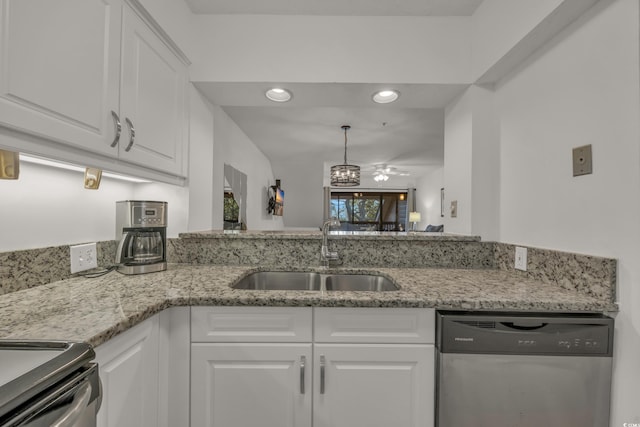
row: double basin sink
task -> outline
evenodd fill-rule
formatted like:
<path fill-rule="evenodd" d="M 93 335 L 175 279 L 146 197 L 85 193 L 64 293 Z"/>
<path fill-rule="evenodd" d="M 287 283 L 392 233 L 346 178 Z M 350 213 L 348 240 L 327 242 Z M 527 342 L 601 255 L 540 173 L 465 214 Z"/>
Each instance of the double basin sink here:
<path fill-rule="evenodd" d="M 371 274 L 346 274 L 307 272 L 284 271 L 262 271 L 249 274 L 231 287 L 235 289 L 254 290 L 288 290 L 311 291 L 371 291 L 375 292 L 394 291 L 400 290 L 393 282 L 384 276 Z"/>

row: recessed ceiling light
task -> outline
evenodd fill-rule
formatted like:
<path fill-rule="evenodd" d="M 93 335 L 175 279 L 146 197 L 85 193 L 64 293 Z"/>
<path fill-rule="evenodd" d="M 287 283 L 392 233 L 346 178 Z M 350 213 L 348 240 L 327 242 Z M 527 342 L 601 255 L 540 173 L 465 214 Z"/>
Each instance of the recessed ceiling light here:
<path fill-rule="evenodd" d="M 281 88 L 272 88 L 267 90 L 265 94 L 268 99 L 275 102 L 287 102 L 292 98 L 292 94 L 288 90 Z"/>
<path fill-rule="evenodd" d="M 390 103 L 396 101 L 399 97 L 399 92 L 394 90 L 383 90 L 376 92 L 373 96 L 373 101 L 381 104 Z"/>

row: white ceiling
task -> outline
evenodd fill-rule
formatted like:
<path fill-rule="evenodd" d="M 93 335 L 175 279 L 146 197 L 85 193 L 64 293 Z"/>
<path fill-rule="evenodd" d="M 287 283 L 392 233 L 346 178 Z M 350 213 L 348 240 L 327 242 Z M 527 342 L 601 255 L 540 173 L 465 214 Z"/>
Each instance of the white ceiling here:
<path fill-rule="evenodd" d="M 259 14 L 282 15 L 314 15 L 337 16 L 471 16 L 483 0 L 348 0 L 207 0 L 185 0 L 193 12 L 199 14 Z"/>
<path fill-rule="evenodd" d="M 353 127 L 348 134 L 348 160 L 363 167 L 363 176 L 370 176 L 376 165 L 383 164 L 411 174 L 409 179 L 394 177 L 383 185 L 388 188 L 400 188 L 408 183 L 414 185 L 417 178 L 443 164 L 444 107 L 466 89 L 467 85 L 404 84 L 390 85 L 354 83 L 291 83 L 281 82 L 276 86 L 285 87 L 293 93 L 292 101 L 282 104 L 273 103 L 265 98 L 264 91 L 276 85 L 268 83 L 239 83 L 193 82 L 214 105 L 219 105 L 272 162 L 274 174 L 278 176 L 286 166 L 285 162 L 298 162 L 306 165 L 322 162 L 327 177 L 330 165 L 344 162 L 344 135 L 340 125 L 347 124 Z M 195 0 L 185 0 L 195 14 L 248 14 L 380 16 L 471 16 L 483 0 Z M 373 103 L 371 97 L 375 91 L 392 87 L 402 94 L 394 104 L 380 105 Z"/>
<path fill-rule="evenodd" d="M 223 83 L 201 82 L 194 84 L 210 101 L 220 106 L 243 131 L 273 163 L 275 175 L 279 173 L 278 166 L 291 162 L 322 162 L 327 172 L 330 165 L 344 163 L 344 133 L 340 126 L 346 124 L 352 127 L 348 132 L 348 161 L 362 166 L 362 175 L 371 175 L 376 165 L 382 164 L 396 168 L 400 172 L 408 172 L 411 178 L 400 179 L 394 177 L 385 183 L 386 187 L 403 186 L 443 164 L 444 107 L 463 91 L 468 85 L 393 84 L 402 96 L 394 104 L 376 105 L 371 99 L 372 93 L 387 86 L 372 84 L 323 84 L 300 83 L 284 84 L 293 94 L 292 101 L 282 104 L 273 103 L 264 96 L 264 91 L 273 85 L 266 83 Z"/>

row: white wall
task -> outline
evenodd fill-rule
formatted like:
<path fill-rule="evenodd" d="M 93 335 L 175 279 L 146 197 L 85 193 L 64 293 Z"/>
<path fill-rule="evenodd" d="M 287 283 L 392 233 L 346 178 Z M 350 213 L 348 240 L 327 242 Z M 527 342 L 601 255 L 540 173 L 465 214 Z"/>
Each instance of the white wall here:
<path fill-rule="evenodd" d="M 214 212 L 220 211 L 218 230 L 222 228 L 223 197 L 224 185 L 223 171 L 225 162 L 247 175 L 247 229 L 252 230 L 278 230 L 283 228 L 283 218 L 267 214 L 267 191 L 269 186 L 275 184 L 275 178 L 273 174 L 270 161 L 240 129 L 232 119 L 219 106 L 213 106 L 214 130 L 214 159 L 213 163 L 214 195 Z M 192 181 L 191 186 L 196 185 Z"/>
<path fill-rule="evenodd" d="M 307 163 L 286 161 L 288 159 L 276 159 L 273 163 L 274 170 L 279 171 L 276 178 L 281 179 L 281 184 L 285 194 L 283 224 L 289 228 L 313 228 L 322 226 L 323 218 L 323 164 L 311 161 Z"/>
<path fill-rule="evenodd" d="M 214 169 L 214 137 L 213 106 L 190 84 L 190 135 L 189 176 L 188 184 L 190 189 L 189 206 L 189 216 L 188 231 L 195 231 L 208 230 L 222 227 L 222 206 L 217 213 L 216 208 L 220 205 L 213 200 L 222 197 L 218 186 L 214 186 L 214 175 L 219 171 Z M 216 185 L 222 185 L 218 181 Z"/>
<path fill-rule="evenodd" d="M 444 218 L 440 216 L 440 191 L 444 184 L 443 174 L 445 168 L 438 168 L 438 169 L 419 178 L 417 182 L 416 191 L 416 210 L 421 213 L 421 220 L 417 228 L 424 231 L 427 225 L 438 225 L 443 224 Z"/>
<path fill-rule="evenodd" d="M 612 420 L 611 427 L 640 421 L 637 388 L 640 383 L 640 231 L 640 131 L 639 6 L 637 0 L 603 0 L 497 86 L 495 94 L 501 123 L 500 240 L 499 241 L 618 258 L 618 298 L 621 310 L 616 319 Z M 586 144 L 593 145 L 593 174 L 572 178 L 571 149 Z"/>
<path fill-rule="evenodd" d="M 494 241 L 499 238 L 499 218 L 500 158 L 500 124 L 493 91 L 479 86 L 472 86 L 469 90 L 472 97 L 472 130 L 473 134 L 472 149 L 471 184 L 471 234 L 480 235 L 485 240 Z"/>
<path fill-rule="evenodd" d="M 178 237 L 178 234 L 188 230 L 189 202 L 189 189 L 184 187 L 153 182 L 149 183 L 136 184 L 133 189 L 132 198 L 135 200 L 149 200 L 166 201 L 168 204 L 168 218 L 167 237 Z"/>
<path fill-rule="evenodd" d="M 193 30 L 193 15 L 190 9 L 183 0 L 139 0 L 140 4 L 146 9 L 171 39 L 183 52 L 190 60 L 198 52 L 203 51 L 198 47 L 199 41 Z"/>
<path fill-rule="evenodd" d="M 563 2 L 563 0 L 484 0 L 472 16 L 472 70 L 474 78 L 478 78 L 505 55 L 543 19 Z"/>
<path fill-rule="evenodd" d="M 99 190 L 84 190 L 83 185 L 83 173 L 21 162 L 20 180 L 0 180 L 0 192 L 3 206 L 0 210 L 0 252 L 115 239 L 115 201 L 135 198 L 169 201 L 169 234 L 175 236 L 179 232 L 186 231 L 186 217 L 184 210 L 187 200 L 188 192 L 186 188 L 164 184 L 135 184 L 103 177 Z"/>
<path fill-rule="evenodd" d="M 194 15 L 194 28 L 202 50 L 191 57 L 193 64 L 190 70 L 192 81 L 323 82 L 455 83 L 470 82 L 470 17 L 360 17 L 233 15 Z"/>
<path fill-rule="evenodd" d="M 443 220 L 447 232 L 462 234 L 471 234 L 471 188 L 473 141 L 473 117 L 471 93 L 467 91 L 448 106 L 445 112 L 444 159 L 445 216 Z M 450 214 L 450 205 L 452 201 L 457 201 L 457 218 L 452 218 Z"/>
<path fill-rule="evenodd" d="M 485 240 L 497 240 L 499 236 L 499 195 L 500 173 L 499 165 L 500 155 L 499 151 L 500 143 L 499 118 L 495 107 L 494 94 L 490 89 L 474 85 L 448 106 L 445 113 L 444 185 L 445 191 L 445 228 L 449 232 L 479 235 Z M 451 217 L 450 205 L 452 201 L 457 201 L 457 218 Z"/>

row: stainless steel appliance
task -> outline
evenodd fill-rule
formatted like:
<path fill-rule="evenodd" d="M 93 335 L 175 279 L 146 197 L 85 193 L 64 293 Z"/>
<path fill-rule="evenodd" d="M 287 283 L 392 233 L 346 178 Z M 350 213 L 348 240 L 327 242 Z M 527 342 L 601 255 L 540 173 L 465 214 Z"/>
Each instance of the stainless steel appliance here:
<path fill-rule="evenodd" d="M 97 413 L 101 403 L 101 390 L 97 364 L 91 362 L 96 356 L 91 346 L 85 343 L 75 343 L 51 341 L 12 341 L 0 340 L 0 427 L 95 427 Z"/>
<path fill-rule="evenodd" d="M 614 320 L 600 314 L 526 314 L 471 312 L 439 312 L 437 316 L 437 375 L 436 426 L 442 427 L 609 427 L 610 398 Z"/>
<path fill-rule="evenodd" d="M 138 201 L 129 200 L 116 202 L 116 238 L 120 240 L 117 250 L 115 263 L 119 272 L 126 274 L 140 274 L 166 270 L 166 239 L 167 217 L 167 203 L 155 201 Z"/>

